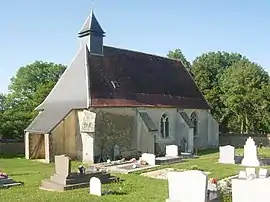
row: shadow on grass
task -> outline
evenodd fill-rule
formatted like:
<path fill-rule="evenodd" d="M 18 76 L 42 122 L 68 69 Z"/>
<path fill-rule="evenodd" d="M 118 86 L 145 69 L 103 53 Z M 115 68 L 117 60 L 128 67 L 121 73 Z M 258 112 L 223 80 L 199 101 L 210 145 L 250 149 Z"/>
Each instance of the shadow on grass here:
<path fill-rule="evenodd" d="M 105 191 L 101 194 L 104 195 L 126 195 L 129 193 L 125 192 L 121 192 L 119 191 L 107 190 L 109 191 Z"/>
<path fill-rule="evenodd" d="M 9 154 L 6 154 L 2 155 L 1 153 L 0 158 L 1 159 L 19 159 L 17 158 L 24 159 L 25 158 L 24 154 L 11 154 L 13 155 Z"/>
<path fill-rule="evenodd" d="M 198 151 L 198 155 L 204 155 L 211 154 L 219 152 L 219 148 L 209 148 L 211 149 L 200 150 Z"/>

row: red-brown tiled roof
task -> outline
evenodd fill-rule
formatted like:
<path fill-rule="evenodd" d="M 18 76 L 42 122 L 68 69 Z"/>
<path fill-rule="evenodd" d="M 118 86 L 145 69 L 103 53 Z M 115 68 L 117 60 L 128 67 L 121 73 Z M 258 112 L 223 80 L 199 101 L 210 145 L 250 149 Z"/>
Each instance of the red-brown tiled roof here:
<path fill-rule="evenodd" d="M 209 109 L 210 107 L 202 95 L 194 81 L 186 69 L 180 61 L 173 60 L 166 58 L 148 54 L 104 46 L 104 56 L 97 56 L 91 55 L 89 59 L 90 67 L 90 73 L 89 77 L 90 81 L 90 86 L 91 106 L 94 107 L 131 107 L 135 106 L 156 107 L 174 107 L 200 109 Z M 119 85 L 117 88 L 113 88 L 112 81 L 116 81 Z"/>

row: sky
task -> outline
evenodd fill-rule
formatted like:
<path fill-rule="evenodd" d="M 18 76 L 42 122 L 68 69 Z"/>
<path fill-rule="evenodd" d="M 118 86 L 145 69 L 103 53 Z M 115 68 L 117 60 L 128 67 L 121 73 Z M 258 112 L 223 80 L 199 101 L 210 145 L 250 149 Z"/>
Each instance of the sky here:
<path fill-rule="evenodd" d="M 259 64 L 270 73 L 270 1 L 238 0 L 229 0 L 225 1 L 207 0 L 202 1 L 194 0 L 169 0 L 165 1 L 149 0 L 80 0 L 73 1 L 61 0 L 50 0 L 42 1 L 26 0 L 22 1 L 14 0 L 0 2 L 0 93 L 7 93 L 11 77 L 16 75 L 16 71 L 21 67 L 38 60 L 68 65 L 75 55 L 79 47 L 79 42 L 77 34 L 92 9 L 105 32 L 104 44 L 112 46 L 165 56 L 169 50 L 180 48 L 190 62 L 202 54 L 211 51 L 219 51 L 238 52 Z"/>

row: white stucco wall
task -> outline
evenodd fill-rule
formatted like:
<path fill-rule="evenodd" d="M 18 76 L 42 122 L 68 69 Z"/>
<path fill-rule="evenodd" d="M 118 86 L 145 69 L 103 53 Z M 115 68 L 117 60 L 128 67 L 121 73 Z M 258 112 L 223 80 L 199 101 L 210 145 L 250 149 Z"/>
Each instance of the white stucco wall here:
<path fill-rule="evenodd" d="M 165 138 L 161 137 L 160 131 L 157 134 L 156 141 L 161 147 L 165 147 L 166 145 L 173 144 L 181 145 L 181 141 L 184 137 L 187 141 L 189 138 L 189 128 L 183 119 L 178 112 L 177 108 L 140 108 L 139 111 L 146 111 L 158 129 L 160 130 L 160 121 L 162 114 L 165 113 L 169 116 L 169 138 Z M 218 125 L 216 121 L 212 117 L 208 110 L 185 109 L 179 110 L 186 112 L 189 117 L 195 111 L 197 115 L 198 119 L 197 124 L 197 135 L 194 144 L 198 149 L 202 149 L 207 148 L 210 146 L 218 146 Z"/>
<path fill-rule="evenodd" d="M 88 109 L 91 111 L 95 110 L 97 112 L 100 110 L 114 114 L 125 115 L 129 116 L 134 117 L 134 125 L 132 133 L 131 147 L 130 150 L 136 150 L 140 151 L 145 150 L 152 150 L 152 146 L 154 146 L 155 142 L 158 144 L 161 149 L 164 149 L 166 145 L 172 144 L 181 145 L 181 141 L 184 137 L 186 141 L 190 141 L 191 130 L 184 120 L 180 115 L 179 111 L 185 111 L 190 118 L 191 113 L 195 111 L 198 117 L 197 132 L 197 136 L 192 144 L 199 149 L 203 149 L 209 147 L 218 146 L 218 125 L 211 115 L 208 110 L 195 110 L 189 109 L 177 110 L 177 108 L 103 108 L 101 109 Z M 88 162 L 93 161 L 96 154 L 96 149 L 94 145 L 94 138 L 95 134 L 85 133 L 79 133 L 77 141 L 78 149 L 77 147 L 78 154 L 84 162 Z M 138 112 L 140 111 L 147 112 L 149 116 L 152 120 L 158 130 L 157 132 L 149 132 L 146 126 L 143 122 Z M 161 117 L 165 112 L 169 119 L 169 138 L 165 138 L 161 137 L 160 128 L 160 123 Z M 82 111 L 78 111 L 78 117 L 80 123 L 82 119 Z M 153 141 L 153 145 L 150 145 L 150 140 Z M 149 145 L 144 144 L 149 141 Z M 153 135 L 156 138 L 152 138 Z"/>

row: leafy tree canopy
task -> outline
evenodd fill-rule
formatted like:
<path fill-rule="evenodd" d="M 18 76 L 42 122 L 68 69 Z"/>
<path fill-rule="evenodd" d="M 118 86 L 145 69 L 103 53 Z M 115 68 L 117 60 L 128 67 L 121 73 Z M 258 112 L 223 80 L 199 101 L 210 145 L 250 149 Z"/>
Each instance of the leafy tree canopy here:
<path fill-rule="evenodd" d="M 188 61 L 182 52 L 181 49 L 176 49 L 172 51 L 168 51 L 170 52 L 167 54 L 167 58 L 168 57 L 171 59 L 180 60 L 187 69 L 189 69 L 191 66 L 190 62 Z"/>
<path fill-rule="evenodd" d="M 269 115 L 269 111 L 265 110 L 269 108 L 268 99 L 269 101 L 269 92 L 266 92 L 269 87 L 269 78 L 268 73 L 263 70 L 260 66 L 247 60 L 243 60 L 235 63 L 230 67 L 226 69 L 220 79 L 220 88 L 223 93 L 222 96 L 223 102 L 227 108 L 229 108 L 234 114 L 237 117 L 238 123 L 236 122 L 240 127 L 240 131 L 243 132 L 255 131 L 262 130 L 261 126 L 257 125 L 260 120 L 256 120 L 256 116 L 260 115 L 262 119 L 265 115 L 262 113 L 266 111 Z"/>
<path fill-rule="evenodd" d="M 9 93 L 5 96 L 0 97 L 0 109 L 3 104 L 5 110 L 4 110 L 2 114 L 3 123 L 1 125 L 0 129 L 0 133 L 5 137 L 13 137 L 22 138 L 24 130 L 37 113 L 34 110 L 46 97 L 59 78 L 66 68 L 66 66 L 59 64 L 50 63 L 39 61 L 33 63 L 22 67 L 17 71 L 15 76 L 11 78 L 11 82 L 9 86 Z"/>

